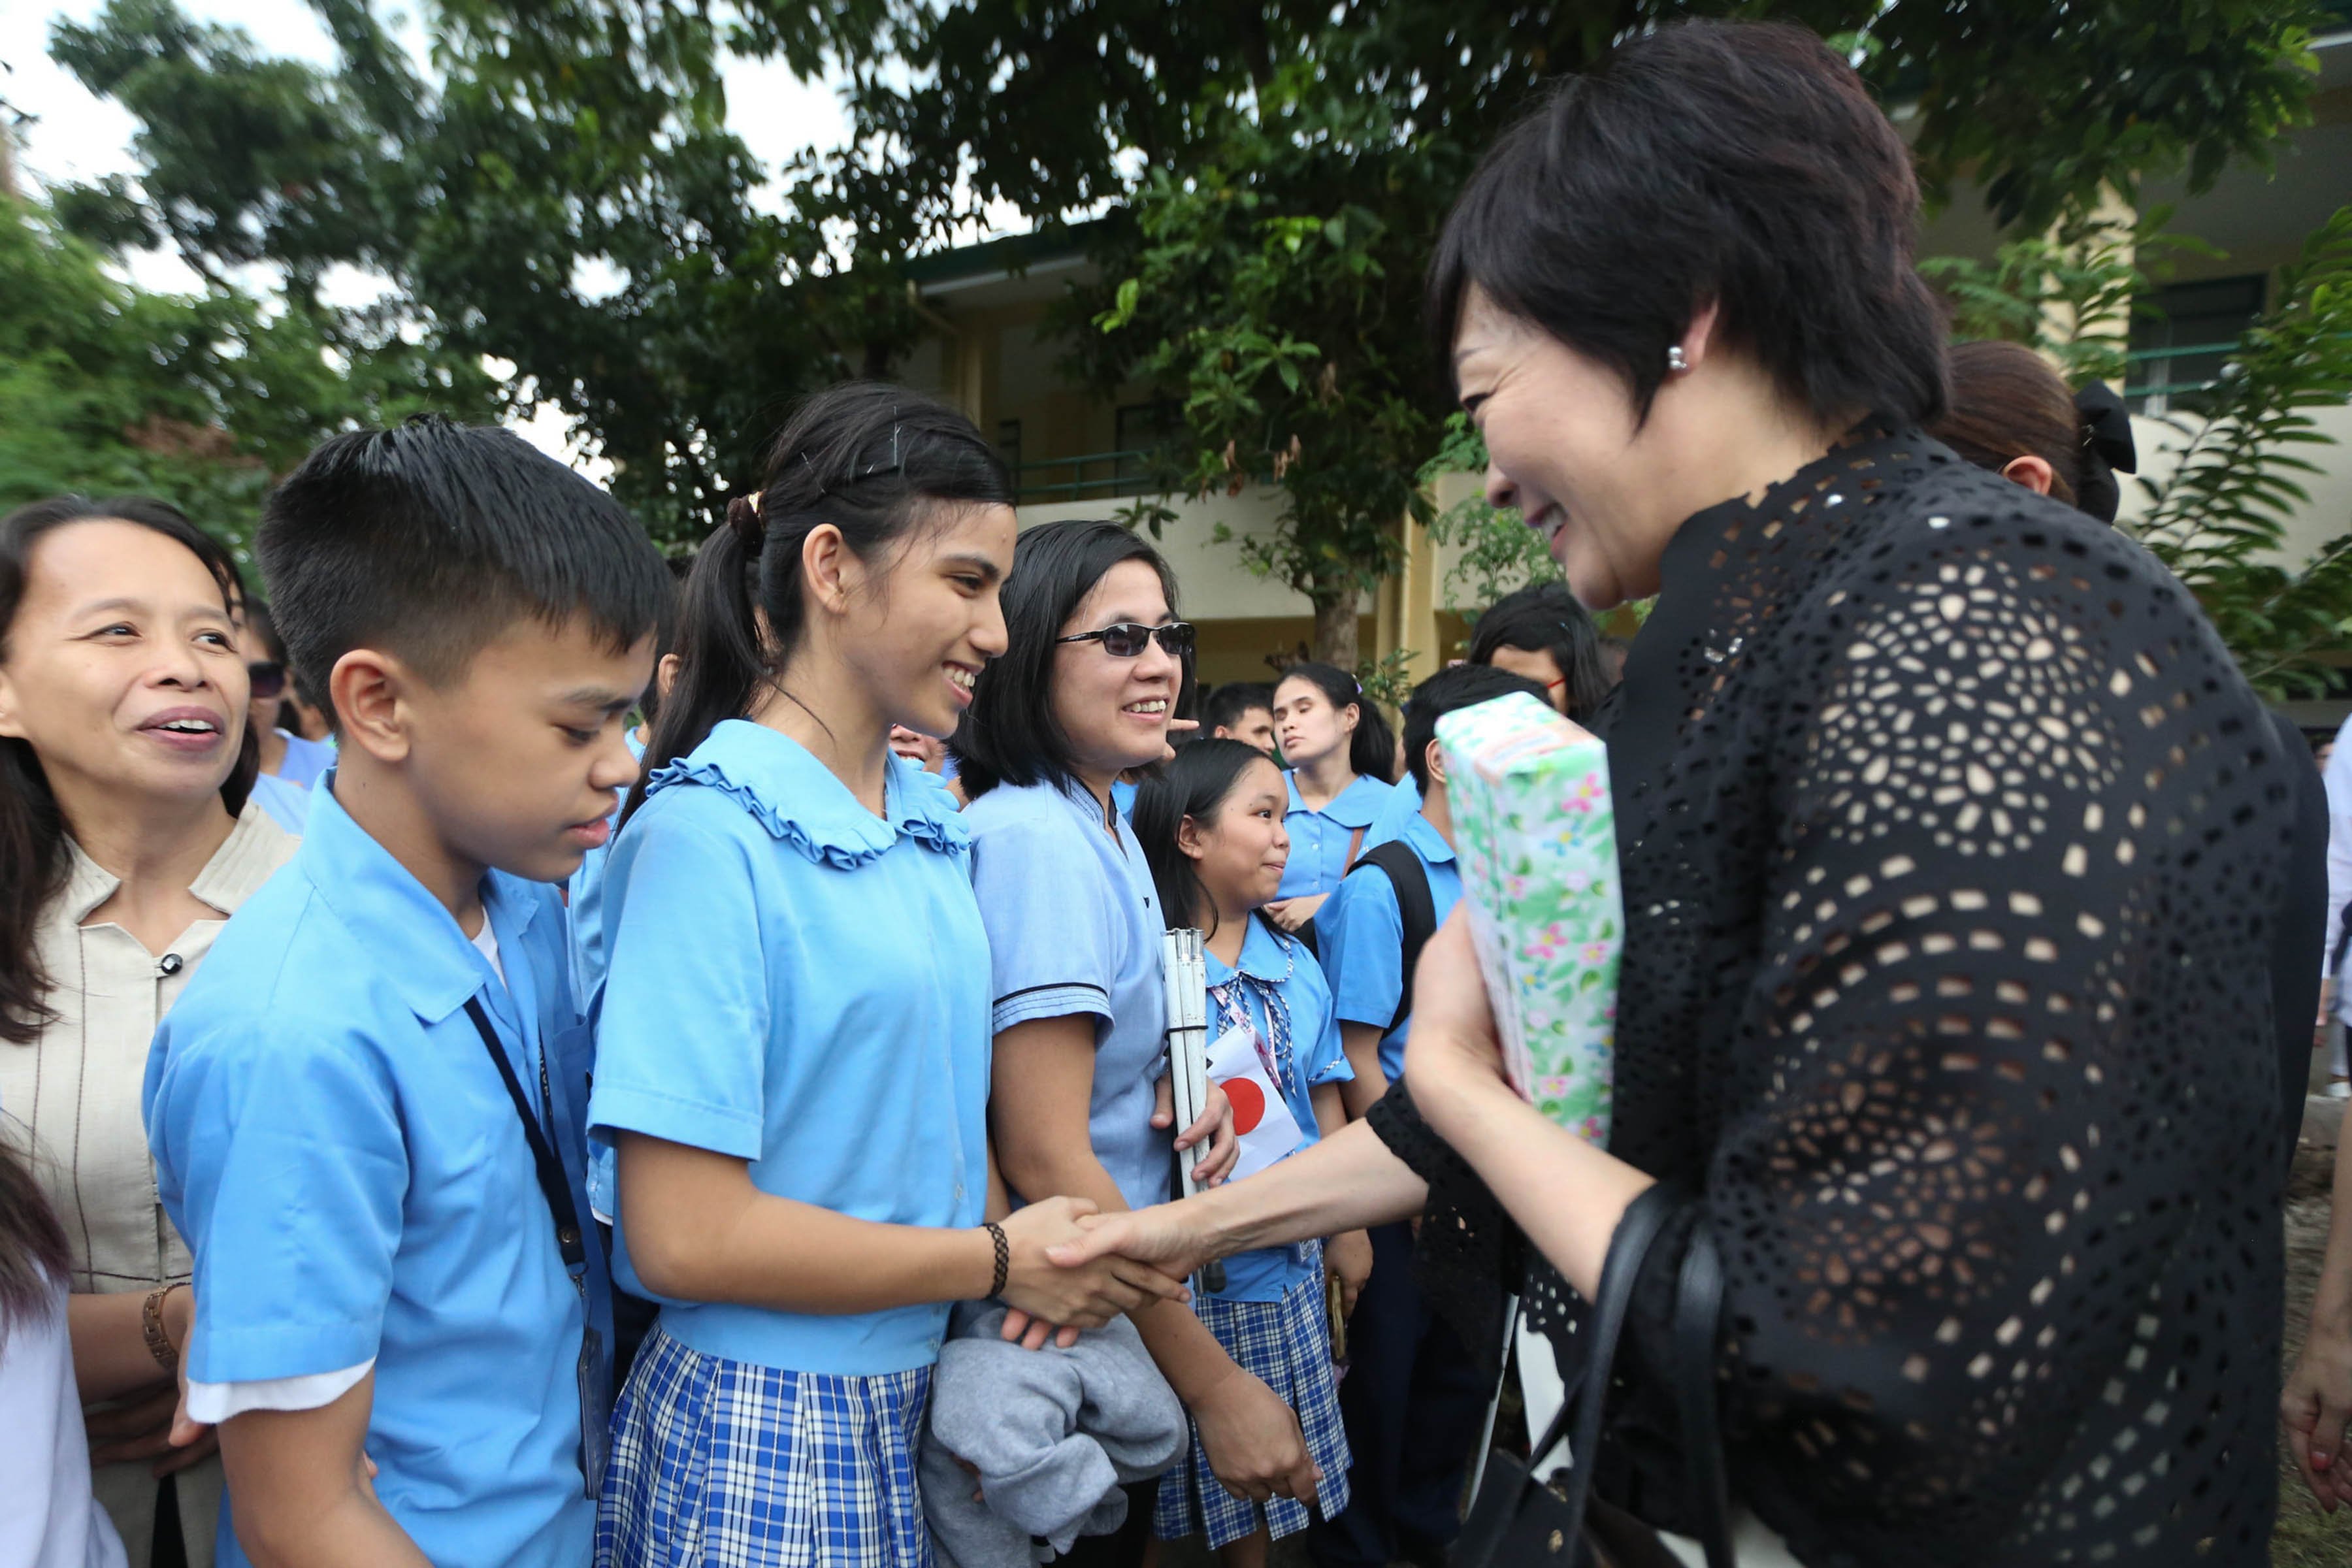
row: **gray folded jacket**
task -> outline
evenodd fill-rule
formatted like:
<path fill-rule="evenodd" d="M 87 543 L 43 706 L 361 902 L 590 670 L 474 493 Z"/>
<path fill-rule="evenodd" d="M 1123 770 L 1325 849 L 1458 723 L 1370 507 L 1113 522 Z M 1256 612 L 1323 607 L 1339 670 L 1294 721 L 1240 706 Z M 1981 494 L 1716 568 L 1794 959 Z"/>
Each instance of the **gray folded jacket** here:
<path fill-rule="evenodd" d="M 1080 1334 L 1075 1346 L 1029 1351 L 999 1338 L 1006 1310 L 992 1303 L 968 1302 L 957 1307 L 935 1373 L 919 1471 L 926 1511 L 942 1568 L 1030 1568 L 1067 1550 L 1079 1536 L 1115 1532 L 1125 1521 L 1128 1503 L 1120 1486 L 1158 1477 L 1182 1453 L 1190 1434 L 1185 1414 L 1127 1318 Z M 956 1463 L 959 1458 L 979 1469 L 977 1480 Z"/>

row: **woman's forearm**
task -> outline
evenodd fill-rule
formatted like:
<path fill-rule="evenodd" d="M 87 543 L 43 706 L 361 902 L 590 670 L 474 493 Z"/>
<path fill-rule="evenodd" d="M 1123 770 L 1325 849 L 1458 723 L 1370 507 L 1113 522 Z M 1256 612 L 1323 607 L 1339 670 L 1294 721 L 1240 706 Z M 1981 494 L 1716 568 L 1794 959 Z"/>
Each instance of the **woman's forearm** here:
<path fill-rule="evenodd" d="M 149 1289 L 128 1291 L 73 1295 L 68 1298 L 68 1329 L 78 1394 L 84 1402 L 109 1399 L 161 1384 L 170 1379 L 147 1343 L 143 1313 Z M 173 1290 L 164 1300 L 166 1332 L 175 1349 L 184 1347 L 189 1291 L 185 1288 Z"/>
<path fill-rule="evenodd" d="M 2352 1339 L 2352 1158 L 2346 1158 L 2340 1147 L 2333 1182 L 2331 1226 L 2316 1286 L 2311 1320 L 2314 1329 L 2331 1331 L 2340 1338 Z"/>
<path fill-rule="evenodd" d="M 1184 1201 L 1216 1257 L 1314 1238 L 1412 1217 L 1427 1199 L 1427 1185 L 1384 1144 L 1368 1123 L 1358 1121 L 1259 1173 Z"/>
<path fill-rule="evenodd" d="M 1529 1240 L 1581 1295 L 1593 1299 L 1617 1224 L 1633 1200 L 1654 1183 L 1652 1177 L 1551 1121 L 1496 1078 L 1468 1078 L 1443 1095 L 1416 1094 L 1416 1102 L 1431 1127 L 1467 1161 Z"/>

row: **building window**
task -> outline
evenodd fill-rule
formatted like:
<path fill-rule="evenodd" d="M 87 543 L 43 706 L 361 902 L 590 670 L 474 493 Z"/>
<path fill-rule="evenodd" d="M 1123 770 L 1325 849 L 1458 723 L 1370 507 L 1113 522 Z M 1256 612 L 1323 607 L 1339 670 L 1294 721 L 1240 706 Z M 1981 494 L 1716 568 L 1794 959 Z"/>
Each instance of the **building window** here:
<path fill-rule="evenodd" d="M 2210 388 L 2220 377 L 2242 332 L 2263 310 L 2265 277 L 2256 274 L 2166 286 L 2140 301 L 2130 333 L 2126 395 L 2134 412 L 2162 416 L 2182 396 Z"/>

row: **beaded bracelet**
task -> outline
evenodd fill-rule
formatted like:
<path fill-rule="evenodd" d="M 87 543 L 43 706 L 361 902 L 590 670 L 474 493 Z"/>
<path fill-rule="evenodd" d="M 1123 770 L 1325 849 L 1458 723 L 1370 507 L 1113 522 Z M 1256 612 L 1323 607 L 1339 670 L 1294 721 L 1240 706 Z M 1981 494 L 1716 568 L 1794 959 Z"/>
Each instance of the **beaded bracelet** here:
<path fill-rule="evenodd" d="M 144 1339 L 153 1359 L 166 1374 L 176 1373 L 180 1358 L 178 1351 L 173 1346 L 162 1320 L 162 1305 L 173 1290 L 186 1288 L 186 1281 L 176 1281 L 161 1286 L 149 1294 L 142 1306 L 142 1318 Z"/>
<path fill-rule="evenodd" d="M 1001 1295 L 1008 1281 L 1010 1263 L 1009 1242 L 1002 1226 L 994 1222 L 987 1222 L 983 1226 L 992 1238 L 994 1253 L 994 1270 L 992 1282 L 988 1294 L 991 1299 Z"/>

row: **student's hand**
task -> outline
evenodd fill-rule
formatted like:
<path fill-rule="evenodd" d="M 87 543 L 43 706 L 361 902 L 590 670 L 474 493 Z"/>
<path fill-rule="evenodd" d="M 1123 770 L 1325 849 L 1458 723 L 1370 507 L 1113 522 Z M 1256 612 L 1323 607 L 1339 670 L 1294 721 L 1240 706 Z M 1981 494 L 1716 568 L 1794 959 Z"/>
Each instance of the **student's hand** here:
<path fill-rule="evenodd" d="M 1234 1497 L 1262 1502 L 1273 1498 L 1292 1498 L 1312 1510 L 1322 1476 L 1308 1453 L 1296 1413 L 1262 1381 L 1236 1365 L 1195 1401 L 1190 1408 L 1206 1460 L 1220 1484 Z"/>
<path fill-rule="evenodd" d="M 1318 894 L 1298 896 L 1275 900 L 1264 906 L 1262 910 L 1285 932 L 1296 933 L 1310 922 L 1328 895 Z"/>
<path fill-rule="evenodd" d="M 145 1460 L 153 1461 L 152 1471 L 157 1478 L 191 1467 L 216 1451 L 216 1442 L 209 1427 L 196 1427 L 185 1447 L 175 1445 L 181 1390 L 168 1384 L 113 1408 L 86 1414 L 91 1467 Z"/>
<path fill-rule="evenodd" d="M 1202 1115 L 1174 1141 L 1174 1148 L 1181 1152 L 1208 1139 L 1210 1147 L 1192 1171 L 1196 1184 L 1203 1189 L 1222 1184 L 1238 1159 L 1238 1134 L 1234 1131 L 1231 1102 L 1220 1086 L 1212 1081 Z M 1149 1124 L 1156 1130 L 1168 1128 L 1174 1121 L 1171 1078 L 1164 1073 L 1155 1085 L 1155 1107 Z"/>
<path fill-rule="evenodd" d="M 1511 1093 L 1504 1078 L 1498 1034 L 1470 935 L 1466 909 L 1458 909 L 1426 943 L 1415 972 L 1413 1026 L 1407 1039 L 1404 1075 L 1416 1105 L 1441 1137 L 1448 1136 L 1452 1110 L 1466 1098 L 1497 1090 Z"/>
<path fill-rule="evenodd" d="M 157 1479 L 178 1472 L 218 1450 L 217 1434 L 213 1426 L 193 1420 L 186 1412 L 189 1382 L 188 1353 L 194 1323 L 194 1296 L 193 1289 L 170 1293 L 163 1305 L 166 1333 L 179 1352 L 174 1380 L 176 1397 L 169 1426 L 168 1441 L 180 1453 L 159 1461 L 152 1472 Z M 183 1301 L 186 1304 L 175 1311 L 174 1303 Z"/>
<path fill-rule="evenodd" d="M 1000 1331 L 1001 1339 L 1008 1342 L 1020 1342 L 1025 1350 L 1041 1350 L 1049 1339 L 1059 1348 L 1067 1349 L 1075 1345 L 1082 1331 L 1074 1326 L 1057 1326 L 1016 1309 L 1008 1308 Z"/>
<path fill-rule="evenodd" d="M 1001 1222 L 1012 1252 L 1007 1281 L 1001 1297 L 1008 1305 L 1054 1324 L 1081 1328 L 1101 1327 L 1117 1316 L 1159 1300 L 1189 1300 L 1189 1291 L 1181 1278 L 1171 1278 L 1150 1264 L 1121 1257 L 1104 1257 L 1071 1268 L 1058 1266 L 1046 1256 L 1048 1247 L 1079 1237 L 1078 1218 L 1097 1213 L 1097 1205 L 1087 1200 L 1056 1196 L 1015 1211 Z"/>
<path fill-rule="evenodd" d="M 1167 726 L 1167 738 L 1160 761 L 1164 763 L 1173 759 L 1177 750 L 1176 737 L 1180 732 L 1190 734 L 1198 731 L 1201 727 L 1200 721 L 1192 719 L 1171 718 Z"/>
<path fill-rule="evenodd" d="M 1350 1315 L 1373 1268 L 1373 1253 L 1367 1231 L 1359 1229 L 1332 1237 L 1326 1241 L 1324 1255 L 1327 1273 L 1340 1283 L 1343 1315 Z"/>
<path fill-rule="evenodd" d="M 2332 1514 L 2341 1503 L 2352 1502 L 2352 1456 L 2346 1452 L 2347 1417 L 2352 1417 L 2352 1334 L 2344 1324 L 2326 1324 L 2315 1311 L 2309 1336 L 2282 1393 L 2281 1410 L 2289 1445 L 2307 1487 L 2324 1510 Z"/>
<path fill-rule="evenodd" d="M 1087 1216 L 1079 1220 L 1080 1239 L 1049 1247 L 1048 1255 L 1058 1267 L 1077 1267 L 1106 1256 L 1122 1256 L 1152 1265 L 1166 1274 L 1188 1279 L 1206 1262 L 1223 1254 L 1216 1250 L 1197 1200 L 1181 1200 L 1136 1210 Z"/>

